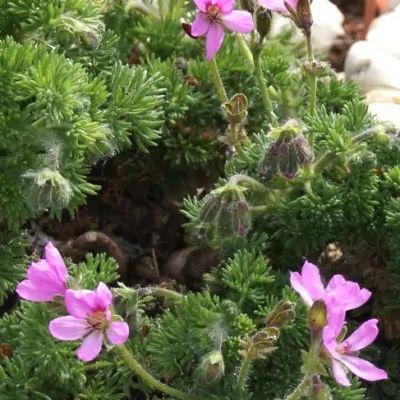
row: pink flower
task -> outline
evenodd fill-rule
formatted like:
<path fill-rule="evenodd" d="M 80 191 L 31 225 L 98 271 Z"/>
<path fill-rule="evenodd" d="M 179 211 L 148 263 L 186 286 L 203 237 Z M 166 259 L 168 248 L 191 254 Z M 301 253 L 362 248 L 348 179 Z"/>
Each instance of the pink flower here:
<path fill-rule="evenodd" d="M 259 0 L 258 2 L 260 6 L 262 6 L 273 11 L 283 12 L 287 12 L 287 9 L 285 5 L 285 0 Z M 286 4 L 287 3 L 294 9 L 296 9 L 297 1 L 298 0 L 286 0 Z"/>
<path fill-rule="evenodd" d="M 55 296 L 64 296 L 66 289 L 67 291 L 66 281 L 68 274 L 65 264 L 60 254 L 53 244 L 50 241 L 45 248 L 45 259 L 41 259 L 40 261 L 31 264 L 27 272 L 28 279 L 22 281 L 18 285 L 16 290 L 20 297 L 26 300 L 37 302 L 45 302 L 52 301 Z"/>
<path fill-rule="evenodd" d="M 193 0 L 201 12 L 194 21 L 191 27 L 191 35 L 195 37 L 206 35 L 206 58 L 208 60 L 214 57 L 221 47 L 224 36 L 224 28 L 234 31 L 245 33 L 251 32 L 254 28 L 252 15 L 246 11 L 233 10 L 234 6 L 234 0 Z"/>
<path fill-rule="evenodd" d="M 114 320 L 110 308 L 112 301 L 112 294 L 108 288 L 104 283 L 99 283 L 96 291 L 84 290 L 67 290 L 65 296 L 65 305 L 67 310 L 71 315 L 58 318 L 50 322 L 49 327 L 51 335 L 58 339 L 68 341 L 75 340 L 83 338 L 83 341 L 77 352 L 77 357 L 83 361 L 90 361 L 97 357 L 101 350 L 104 338 L 109 343 L 113 345 L 123 344 L 127 339 L 129 334 L 129 328 L 126 322 Z"/>
<path fill-rule="evenodd" d="M 371 296 L 371 292 L 366 289 L 361 289 L 357 283 L 351 281 L 347 281 L 342 275 L 334 275 L 325 288 L 321 280 L 320 273 L 318 267 L 313 264 L 306 261 L 303 266 L 301 273 L 295 272 L 290 274 L 290 281 L 294 290 L 298 292 L 307 306 L 311 307 L 314 301 L 318 300 L 322 300 L 326 303 L 328 310 L 333 307 L 337 307 L 342 308 L 346 311 L 357 308 L 364 304 Z"/>
<path fill-rule="evenodd" d="M 329 324 L 324 328 L 322 337 L 325 348 L 328 352 L 332 359 L 332 372 L 337 382 L 345 386 L 350 386 L 350 382 L 346 375 L 346 368 L 362 379 L 369 381 L 374 381 L 388 379 L 387 373 L 383 370 L 378 368 L 371 363 L 356 356 L 356 352 L 370 345 L 376 338 L 378 334 L 377 319 L 371 319 L 365 322 L 352 334 L 344 342 L 338 343 L 337 339 L 340 334 L 345 323 L 345 311 L 342 309 L 335 309 L 331 314 Z"/>

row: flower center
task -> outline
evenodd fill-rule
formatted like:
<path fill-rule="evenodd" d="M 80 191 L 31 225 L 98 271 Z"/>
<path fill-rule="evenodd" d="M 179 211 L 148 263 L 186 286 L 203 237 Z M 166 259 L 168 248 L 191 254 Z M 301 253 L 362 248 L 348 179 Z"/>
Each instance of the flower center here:
<path fill-rule="evenodd" d="M 207 15 L 210 21 L 213 22 L 220 22 L 219 15 L 219 13 L 220 11 L 218 6 L 211 5 L 207 7 Z"/>
<path fill-rule="evenodd" d="M 355 354 L 355 352 L 351 350 L 351 344 L 346 341 L 345 341 L 340 345 L 338 346 L 337 351 L 338 353 L 343 354 L 347 354 L 351 355 Z"/>
<path fill-rule="evenodd" d="M 98 311 L 94 313 L 93 313 L 87 320 L 90 325 L 92 325 L 92 328 L 98 330 L 102 330 L 106 328 L 108 324 L 108 323 L 105 312 L 103 311 Z"/>

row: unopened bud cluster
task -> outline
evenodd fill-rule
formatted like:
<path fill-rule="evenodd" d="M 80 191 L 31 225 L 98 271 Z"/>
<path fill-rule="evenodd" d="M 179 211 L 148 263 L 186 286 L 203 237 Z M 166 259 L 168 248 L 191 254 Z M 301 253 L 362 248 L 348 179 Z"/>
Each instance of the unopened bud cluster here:
<path fill-rule="evenodd" d="M 277 139 L 273 140 L 267 148 L 261 161 L 260 166 L 260 175 L 266 179 L 269 179 L 278 172 L 288 179 L 292 179 L 296 174 L 299 168 L 312 162 L 313 154 L 307 140 L 301 132 L 301 126 L 296 126 L 291 122 L 288 124 L 275 130 L 272 134 L 272 136 L 277 136 Z"/>
<path fill-rule="evenodd" d="M 221 188 L 215 190 L 208 195 L 199 213 L 199 217 L 202 222 L 211 223 L 216 227 L 217 233 L 221 239 L 234 236 L 244 236 L 250 230 L 252 222 L 251 217 L 250 208 L 245 198 L 243 193 L 246 189 L 236 185 L 229 184 Z"/>

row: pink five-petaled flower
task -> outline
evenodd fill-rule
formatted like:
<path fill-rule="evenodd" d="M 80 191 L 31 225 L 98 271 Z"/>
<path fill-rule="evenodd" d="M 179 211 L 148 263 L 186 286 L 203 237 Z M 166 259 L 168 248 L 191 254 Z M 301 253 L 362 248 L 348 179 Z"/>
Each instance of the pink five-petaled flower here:
<path fill-rule="evenodd" d="M 258 0 L 259 4 L 259 5 L 271 10 L 271 11 L 286 12 L 288 11 L 284 3 L 288 3 L 293 9 L 296 9 L 297 1 L 298 0 Z"/>
<path fill-rule="evenodd" d="M 206 59 L 211 60 L 219 50 L 222 44 L 224 36 L 224 27 L 233 31 L 244 33 L 249 33 L 254 29 L 254 25 L 252 15 L 246 11 L 233 10 L 234 6 L 234 0 L 193 0 L 201 12 L 194 21 L 191 27 L 191 35 L 195 37 L 206 35 Z"/>
<path fill-rule="evenodd" d="M 371 363 L 356 356 L 356 352 L 370 345 L 376 338 L 378 334 L 377 319 L 371 319 L 365 322 L 344 341 L 340 343 L 336 341 L 341 333 L 342 329 L 345 324 L 345 310 L 338 308 L 331 312 L 331 316 L 328 325 L 324 328 L 322 336 L 324 347 L 329 354 L 332 360 L 332 372 L 337 382 L 344 386 L 350 386 L 350 382 L 346 375 L 346 368 L 362 379 L 369 381 L 374 381 L 388 379 L 387 373 L 383 370 L 378 368 Z"/>
<path fill-rule="evenodd" d="M 319 300 L 323 300 L 328 308 L 328 316 L 330 308 L 335 307 L 343 308 L 346 311 L 357 308 L 364 304 L 371 296 L 371 292 L 366 289 L 361 289 L 357 283 L 351 281 L 347 281 L 342 275 L 333 275 L 325 289 L 321 279 L 318 267 L 313 264 L 306 261 L 302 268 L 301 274 L 295 272 L 290 274 L 290 281 L 294 290 L 298 292 L 307 306 L 310 308 L 314 301 Z"/>
<path fill-rule="evenodd" d="M 64 296 L 67 289 L 66 281 L 68 274 L 65 264 L 60 254 L 54 245 L 50 241 L 45 247 L 45 258 L 31 264 L 27 272 L 28 279 L 24 280 L 18 284 L 16 290 L 19 296 L 24 299 L 35 302 L 45 302 L 52 301 L 55 296 Z"/>
<path fill-rule="evenodd" d="M 123 344 L 127 339 L 129 334 L 129 328 L 126 322 L 113 320 L 113 318 L 110 308 L 112 301 L 112 294 L 108 288 L 104 283 L 99 283 L 96 291 L 84 290 L 67 290 L 65 296 L 65 305 L 68 313 L 72 315 L 58 318 L 50 322 L 49 327 L 51 335 L 58 339 L 68 341 L 75 340 L 83 338 L 83 341 L 77 352 L 77 357 L 83 361 L 90 361 L 97 357 L 101 350 L 104 338 L 109 343 L 113 345 Z"/>

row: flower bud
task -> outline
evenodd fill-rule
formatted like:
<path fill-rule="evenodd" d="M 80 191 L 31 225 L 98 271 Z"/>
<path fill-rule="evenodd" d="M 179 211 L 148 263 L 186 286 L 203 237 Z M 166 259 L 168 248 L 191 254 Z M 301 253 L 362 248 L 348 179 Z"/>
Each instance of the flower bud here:
<path fill-rule="evenodd" d="M 312 400 L 331 400 L 332 398 L 329 391 L 328 387 L 323 383 L 321 381 L 318 375 L 313 375 L 312 380 L 312 385 L 310 390 L 310 394 L 309 398 Z"/>
<path fill-rule="evenodd" d="M 189 37 L 193 39 L 197 39 L 197 37 L 193 36 L 191 32 L 192 30 L 192 25 L 187 23 L 182 22 L 181 25 L 181 26 L 184 31 Z"/>
<path fill-rule="evenodd" d="M 230 100 L 229 102 L 223 104 L 223 109 L 225 110 L 228 119 L 230 123 L 237 124 L 241 123 L 246 118 L 247 114 L 248 101 L 246 96 L 243 94 L 235 94 Z"/>
<path fill-rule="evenodd" d="M 280 300 L 273 309 L 268 315 L 265 319 L 265 323 L 267 327 L 271 327 L 282 328 L 286 324 L 291 321 L 295 318 L 295 304 L 289 301 Z"/>
<path fill-rule="evenodd" d="M 222 199 L 218 196 L 211 192 L 210 194 L 205 197 L 204 202 L 199 212 L 199 219 L 203 222 L 213 222 L 217 219 L 220 209 L 222 206 Z"/>
<path fill-rule="evenodd" d="M 82 42 L 86 49 L 91 50 L 96 50 L 99 48 L 101 39 L 99 35 L 91 31 L 83 31 L 80 36 Z"/>
<path fill-rule="evenodd" d="M 297 19 L 299 26 L 303 31 L 308 38 L 311 34 L 311 28 L 313 24 L 313 19 L 311 10 L 310 5 L 310 0 L 298 0 L 296 8 Z"/>
<path fill-rule="evenodd" d="M 272 24 L 272 11 L 266 8 L 259 6 L 256 13 L 256 25 L 257 31 L 260 36 L 261 41 L 270 33 Z"/>
<path fill-rule="evenodd" d="M 315 60 L 311 60 L 313 61 L 307 61 L 302 64 L 302 69 L 303 67 L 304 72 L 311 76 L 321 77 L 328 76 L 329 74 L 329 68 L 330 70 L 328 63 Z"/>
<path fill-rule="evenodd" d="M 255 2 L 255 0 L 240 0 L 240 4 L 241 8 L 253 14 L 254 10 Z"/>
<path fill-rule="evenodd" d="M 269 327 L 255 333 L 252 337 L 248 337 L 239 341 L 242 349 L 239 353 L 245 358 L 248 358 L 253 360 L 258 359 L 264 359 L 267 355 L 276 350 L 275 345 L 278 339 L 280 334 L 280 330 L 275 327 Z"/>
<path fill-rule="evenodd" d="M 246 201 L 240 200 L 232 203 L 222 202 L 220 210 L 217 218 L 218 234 L 223 238 L 233 236 L 245 236 L 251 227 L 251 217 L 250 210 L 249 206 Z"/>
<path fill-rule="evenodd" d="M 300 132 L 301 127 L 293 125 L 293 121 L 280 128 L 276 129 L 272 134 L 273 137 L 278 136 L 277 140 L 272 141 L 265 153 L 260 165 L 260 173 L 264 178 L 269 179 L 278 171 L 286 178 L 289 179 L 293 178 L 296 174 L 299 166 L 309 164 L 312 160 L 313 155 L 306 139 Z"/>
<path fill-rule="evenodd" d="M 215 382 L 219 380 L 224 374 L 225 370 L 225 366 L 223 356 L 221 351 L 212 351 L 206 355 L 205 355 L 201 363 L 200 368 L 202 375 L 205 380 L 209 382 Z"/>
<path fill-rule="evenodd" d="M 327 321 L 327 307 L 324 301 L 320 300 L 316 300 L 311 307 L 308 314 L 308 322 L 312 337 L 315 338 L 319 336 L 323 329 L 326 325 Z"/>

